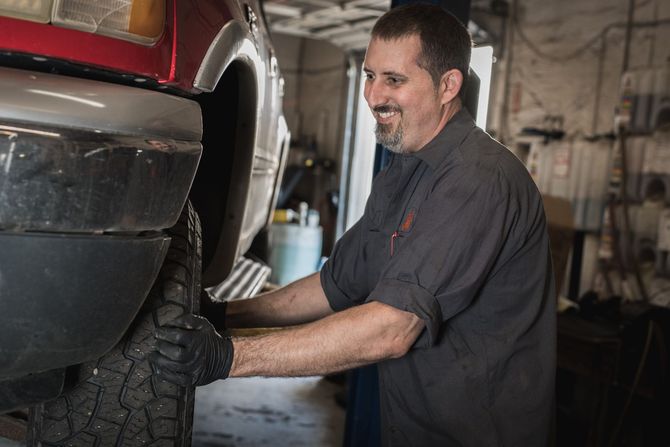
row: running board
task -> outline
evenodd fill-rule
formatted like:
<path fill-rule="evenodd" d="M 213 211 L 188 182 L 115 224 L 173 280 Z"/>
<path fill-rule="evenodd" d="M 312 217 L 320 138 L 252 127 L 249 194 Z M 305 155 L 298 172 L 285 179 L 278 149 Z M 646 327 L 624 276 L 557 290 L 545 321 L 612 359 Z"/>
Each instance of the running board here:
<path fill-rule="evenodd" d="M 241 257 L 226 280 L 216 286 L 205 289 L 218 301 L 228 301 L 252 297 L 258 293 L 265 284 L 270 275 L 271 271 L 270 267 L 243 257 Z"/>

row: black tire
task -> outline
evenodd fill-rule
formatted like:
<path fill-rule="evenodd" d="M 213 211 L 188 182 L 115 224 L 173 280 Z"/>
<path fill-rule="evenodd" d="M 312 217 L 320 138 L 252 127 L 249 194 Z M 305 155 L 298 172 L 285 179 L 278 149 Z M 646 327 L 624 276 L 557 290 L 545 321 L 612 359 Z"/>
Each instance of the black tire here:
<path fill-rule="evenodd" d="M 146 356 L 151 350 L 154 329 L 186 312 L 198 313 L 201 283 L 201 237 L 199 220 L 191 205 L 187 203 L 177 224 L 167 232 L 172 239 L 167 255 L 158 277 L 138 315 L 122 340 L 108 353 L 98 360 L 77 366 L 73 380 L 74 384 L 55 400 L 31 409 L 28 424 L 28 446 L 146 446 L 150 445 L 173 446 L 190 446 L 191 442 L 195 387 L 182 388 L 155 377 Z"/>

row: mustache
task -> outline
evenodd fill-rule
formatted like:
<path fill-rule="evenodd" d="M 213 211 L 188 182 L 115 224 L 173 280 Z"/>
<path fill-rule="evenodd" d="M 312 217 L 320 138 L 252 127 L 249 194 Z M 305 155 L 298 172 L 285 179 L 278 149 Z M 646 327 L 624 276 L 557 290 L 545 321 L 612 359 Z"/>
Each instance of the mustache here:
<path fill-rule="evenodd" d="M 372 109 L 375 113 L 380 113 L 401 112 L 402 111 L 400 107 L 396 106 L 384 105 L 380 106 L 377 106 Z"/>

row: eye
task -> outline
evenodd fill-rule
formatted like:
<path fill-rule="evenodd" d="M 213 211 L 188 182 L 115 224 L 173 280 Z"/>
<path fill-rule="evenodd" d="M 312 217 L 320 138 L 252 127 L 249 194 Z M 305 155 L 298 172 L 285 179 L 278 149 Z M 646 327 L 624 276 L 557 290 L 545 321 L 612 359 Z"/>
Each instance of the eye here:
<path fill-rule="evenodd" d="M 402 84 L 403 81 L 404 80 L 398 77 L 390 76 L 387 79 L 388 84 L 393 85 L 393 86 Z"/>
<path fill-rule="evenodd" d="M 372 80 L 374 79 L 374 75 L 371 73 L 365 73 L 366 80 Z"/>

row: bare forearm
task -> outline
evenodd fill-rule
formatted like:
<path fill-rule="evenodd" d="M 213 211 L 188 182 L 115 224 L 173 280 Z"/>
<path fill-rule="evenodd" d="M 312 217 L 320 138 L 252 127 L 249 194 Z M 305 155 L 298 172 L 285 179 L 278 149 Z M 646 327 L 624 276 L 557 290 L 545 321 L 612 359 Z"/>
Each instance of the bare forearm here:
<path fill-rule="evenodd" d="M 406 313 L 399 318 L 397 312 L 402 312 L 379 303 L 369 303 L 327 317 L 321 320 L 302 326 L 255 337 L 233 338 L 235 353 L 230 376 L 301 376 L 320 375 L 344 370 L 403 355 L 416 338 L 423 328 L 423 322 L 414 315 Z"/>
<path fill-rule="evenodd" d="M 278 290 L 260 295 L 254 298 L 229 302 L 226 314 L 226 325 L 230 328 L 266 327 L 274 327 L 295 325 L 313 321 L 333 313 L 321 286 L 319 274 L 315 273 Z"/>

